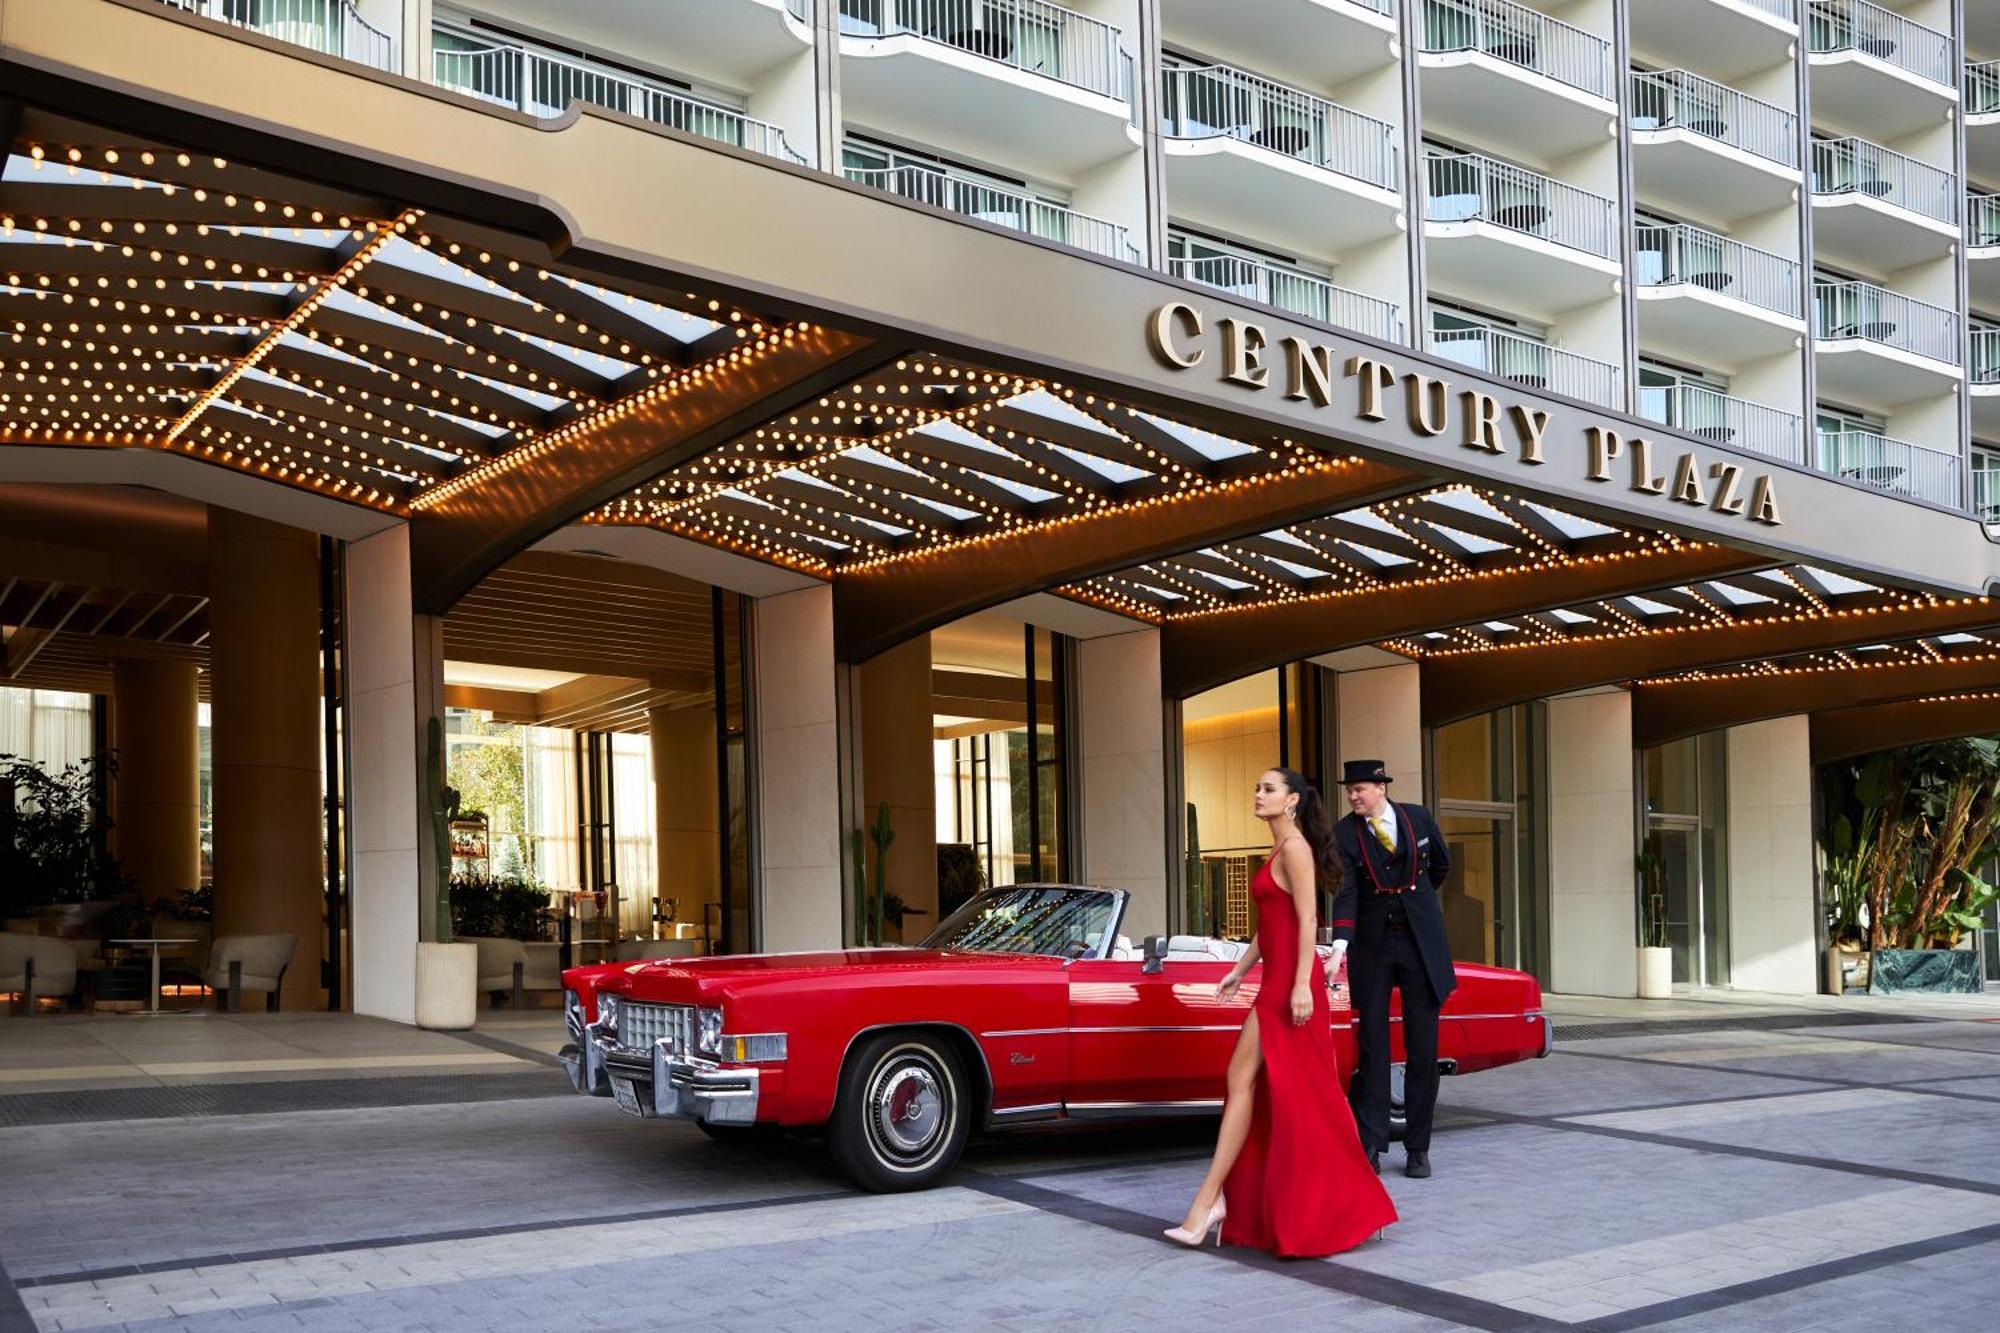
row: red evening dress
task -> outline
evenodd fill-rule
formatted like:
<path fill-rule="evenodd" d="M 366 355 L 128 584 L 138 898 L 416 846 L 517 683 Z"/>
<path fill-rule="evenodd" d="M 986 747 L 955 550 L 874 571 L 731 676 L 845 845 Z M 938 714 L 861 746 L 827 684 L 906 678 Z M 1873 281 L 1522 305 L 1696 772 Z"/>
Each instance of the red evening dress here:
<path fill-rule="evenodd" d="M 1349 1250 L 1399 1218 L 1393 1204 L 1368 1162 L 1346 1096 L 1331 1032 L 1326 977 L 1317 956 L 1311 966 L 1312 1020 L 1301 1026 L 1290 1021 L 1290 995 L 1300 946 L 1298 919 L 1291 896 L 1275 879 L 1267 862 L 1254 877 L 1250 888 L 1258 909 L 1257 941 L 1262 959 L 1262 982 L 1253 1003 L 1262 1057 L 1249 1136 L 1225 1184 L 1227 1207 L 1222 1236 L 1225 1243 L 1263 1249 L 1284 1257 L 1321 1257 Z"/>

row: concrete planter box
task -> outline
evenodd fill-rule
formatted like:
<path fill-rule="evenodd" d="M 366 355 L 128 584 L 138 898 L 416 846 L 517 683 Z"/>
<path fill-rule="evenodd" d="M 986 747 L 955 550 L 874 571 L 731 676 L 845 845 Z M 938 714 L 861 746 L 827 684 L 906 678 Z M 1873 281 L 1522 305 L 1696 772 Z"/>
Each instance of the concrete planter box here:
<path fill-rule="evenodd" d="M 478 950 L 475 945 L 468 943 L 418 943 L 417 950 L 415 1019 L 419 1027 L 444 1030 L 460 1030 L 473 1028 L 477 1015 Z"/>
<path fill-rule="evenodd" d="M 1642 947 L 1638 949 L 1638 994 L 1640 998 L 1655 999 L 1670 998 L 1672 993 L 1672 950 L 1668 948 Z"/>

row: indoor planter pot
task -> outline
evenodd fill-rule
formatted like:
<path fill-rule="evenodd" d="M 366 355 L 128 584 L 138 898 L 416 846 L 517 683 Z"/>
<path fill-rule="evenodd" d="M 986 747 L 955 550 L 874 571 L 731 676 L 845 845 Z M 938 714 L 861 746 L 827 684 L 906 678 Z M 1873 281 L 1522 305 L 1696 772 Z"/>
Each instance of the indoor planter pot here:
<path fill-rule="evenodd" d="M 1865 990 L 1869 987 L 1870 955 L 1867 950 L 1852 946 L 1835 944 L 1829 946 L 1825 952 L 1825 984 L 1827 993 L 1838 996 L 1851 988 Z"/>
<path fill-rule="evenodd" d="M 477 946 L 470 943 L 442 943 L 426 942 L 417 944 L 415 1021 L 420 1028 L 458 1030 L 473 1028 L 477 1013 Z"/>
<path fill-rule="evenodd" d="M 1655 999 L 1671 998 L 1672 989 L 1672 949 L 1665 947 L 1639 947 L 1638 952 L 1638 994 L 1640 998 Z"/>

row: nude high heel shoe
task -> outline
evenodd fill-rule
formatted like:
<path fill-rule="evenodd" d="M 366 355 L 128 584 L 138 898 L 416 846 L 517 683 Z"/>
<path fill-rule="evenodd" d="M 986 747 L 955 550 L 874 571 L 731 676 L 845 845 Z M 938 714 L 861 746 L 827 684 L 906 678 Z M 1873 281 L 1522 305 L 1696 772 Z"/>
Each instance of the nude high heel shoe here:
<path fill-rule="evenodd" d="M 1191 1231 L 1181 1225 L 1165 1229 L 1163 1233 L 1167 1239 L 1191 1248 L 1198 1248 L 1206 1243 L 1210 1235 L 1214 1235 L 1217 1247 L 1222 1244 L 1221 1227 L 1226 1214 L 1226 1203 L 1219 1199 L 1212 1206 L 1199 1230 Z"/>

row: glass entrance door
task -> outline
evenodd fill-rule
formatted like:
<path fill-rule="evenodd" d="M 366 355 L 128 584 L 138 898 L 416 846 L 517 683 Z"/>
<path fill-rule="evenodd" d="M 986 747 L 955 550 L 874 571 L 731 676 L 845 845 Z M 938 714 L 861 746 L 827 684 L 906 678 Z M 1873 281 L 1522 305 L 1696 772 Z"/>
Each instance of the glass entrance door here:
<path fill-rule="evenodd" d="M 1659 859 L 1668 941 L 1673 953 L 1672 975 L 1674 983 L 1702 987 L 1728 985 L 1729 973 L 1726 872 L 1723 852 L 1725 800 L 1725 736 L 1718 732 L 1688 738 L 1645 751 L 1646 845 Z M 1647 905 L 1641 903 L 1641 921 Z"/>
<path fill-rule="evenodd" d="M 1441 896 L 1452 955 L 1456 959 L 1523 968 L 1520 939 L 1516 926 L 1519 881 L 1513 813 L 1473 813 L 1445 810 L 1438 820 L 1452 859 L 1452 869 Z"/>

